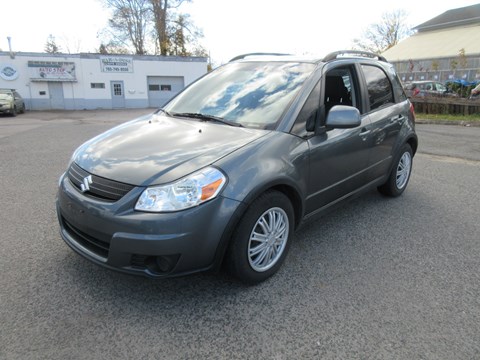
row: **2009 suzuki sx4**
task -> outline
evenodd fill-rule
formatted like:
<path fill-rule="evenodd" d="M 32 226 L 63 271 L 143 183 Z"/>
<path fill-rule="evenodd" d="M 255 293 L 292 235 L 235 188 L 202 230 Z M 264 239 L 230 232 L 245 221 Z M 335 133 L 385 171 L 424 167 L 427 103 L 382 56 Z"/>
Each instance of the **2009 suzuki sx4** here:
<path fill-rule="evenodd" d="M 194 82 L 154 113 L 120 125 L 86 142 L 74 152 L 67 170 L 60 179 L 57 200 L 57 210 L 62 238 L 76 252 L 95 263 L 114 270 L 151 277 L 175 276 L 225 267 L 232 275 L 247 283 L 258 283 L 273 275 L 283 263 L 293 239 L 293 232 L 303 220 L 317 214 L 319 222 L 323 212 L 338 203 L 373 187 L 385 195 L 398 196 L 405 190 L 411 173 L 413 157 L 417 148 L 414 112 L 392 65 L 380 56 L 367 53 L 335 52 L 322 59 L 308 59 L 290 56 L 257 54 L 238 57 Z"/>

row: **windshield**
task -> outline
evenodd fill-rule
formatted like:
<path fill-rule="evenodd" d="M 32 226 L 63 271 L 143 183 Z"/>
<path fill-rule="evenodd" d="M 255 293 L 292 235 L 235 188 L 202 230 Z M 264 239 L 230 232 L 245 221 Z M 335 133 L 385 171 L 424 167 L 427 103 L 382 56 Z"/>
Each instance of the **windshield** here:
<path fill-rule="evenodd" d="M 289 104 L 298 92 L 302 84 L 314 69 L 315 64 L 275 62 L 270 63 L 260 62 L 249 62 L 247 63 L 234 63 L 221 67 L 192 85 L 168 104 L 164 109 L 172 114 L 181 113 L 186 113 L 212 115 L 248 127 L 264 129 L 273 129 Z"/>
<path fill-rule="evenodd" d="M 0 91 L 0 99 L 4 99 L 8 100 L 12 98 L 12 96 L 11 92 Z"/>

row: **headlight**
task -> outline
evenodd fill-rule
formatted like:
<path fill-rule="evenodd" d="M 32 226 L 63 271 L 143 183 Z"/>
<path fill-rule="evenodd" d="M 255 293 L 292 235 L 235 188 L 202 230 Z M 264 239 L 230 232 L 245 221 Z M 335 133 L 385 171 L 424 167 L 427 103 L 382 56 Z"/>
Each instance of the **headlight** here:
<path fill-rule="evenodd" d="M 170 184 L 159 186 L 149 187 L 143 191 L 135 206 L 135 210 L 154 212 L 170 212 L 182 210 L 196 206 L 204 202 L 215 198 L 224 186 L 226 182 L 226 176 L 216 168 L 208 167 Z"/>

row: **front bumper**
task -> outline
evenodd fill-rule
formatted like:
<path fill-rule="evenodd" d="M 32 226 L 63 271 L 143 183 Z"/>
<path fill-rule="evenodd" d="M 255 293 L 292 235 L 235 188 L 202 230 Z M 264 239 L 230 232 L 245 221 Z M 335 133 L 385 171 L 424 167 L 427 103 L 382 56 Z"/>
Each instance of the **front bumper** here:
<path fill-rule="evenodd" d="M 134 211 L 134 205 L 144 188 L 139 187 L 135 188 L 117 202 L 102 201 L 88 197 L 77 190 L 65 175 L 61 178 L 57 199 L 57 212 L 60 225 L 60 232 L 63 239 L 71 248 L 84 257 L 97 264 L 115 270 L 150 277 L 162 277 L 186 274 L 206 270 L 212 267 L 221 240 L 231 218 L 242 203 L 219 196 L 213 200 L 191 209 L 172 213 L 149 213 Z"/>
<path fill-rule="evenodd" d="M 7 104 L 5 105 L 0 104 L 0 114 L 12 114 L 13 112 L 13 107 Z"/>

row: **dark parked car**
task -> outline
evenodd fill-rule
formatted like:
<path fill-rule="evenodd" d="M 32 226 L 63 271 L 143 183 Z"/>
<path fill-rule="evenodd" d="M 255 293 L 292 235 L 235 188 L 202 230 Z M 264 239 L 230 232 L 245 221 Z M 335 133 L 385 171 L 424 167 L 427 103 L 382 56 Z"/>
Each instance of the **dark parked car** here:
<path fill-rule="evenodd" d="M 95 263 L 111 269 L 153 277 L 175 276 L 220 268 L 223 263 L 231 274 L 248 283 L 256 283 L 267 279 L 279 269 L 293 240 L 293 231 L 306 219 L 323 212 L 339 202 L 374 187 L 389 196 L 400 196 L 407 186 L 417 145 L 413 108 L 405 94 L 392 65 L 378 55 L 350 51 L 333 53 L 322 59 L 307 59 L 288 56 L 248 55 L 238 57 L 193 83 L 157 112 L 113 128 L 80 146 L 74 153 L 67 171 L 59 180 L 57 208 L 62 237 L 73 250 Z"/>
<path fill-rule="evenodd" d="M 19 113 L 25 113 L 25 105 L 24 101 L 18 92 L 14 89 L 0 89 L 0 114 L 9 114 L 15 117 Z"/>
<path fill-rule="evenodd" d="M 434 81 L 414 81 L 416 82 L 405 83 L 405 91 L 408 97 L 413 97 L 422 98 L 430 96 L 447 97 L 458 97 L 458 94 L 453 92 L 444 84 L 440 82 Z"/>

